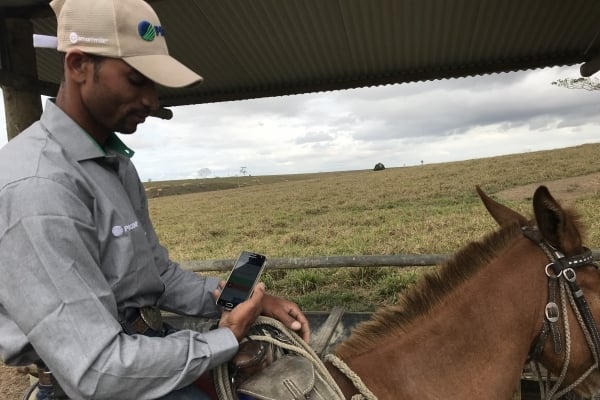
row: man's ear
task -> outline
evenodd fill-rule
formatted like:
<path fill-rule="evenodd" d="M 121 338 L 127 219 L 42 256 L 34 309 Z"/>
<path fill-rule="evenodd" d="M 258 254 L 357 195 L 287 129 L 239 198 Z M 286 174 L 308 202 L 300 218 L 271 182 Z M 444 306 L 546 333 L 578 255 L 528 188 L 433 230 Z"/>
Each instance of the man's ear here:
<path fill-rule="evenodd" d="M 80 83 L 84 83 L 87 78 L 91 68 L 93 68 L 93 64 L 90 58 L 84 53 L 79 50 L 71 50 L 65 54 L 64 67 L 65 78 L 70 79 L 75 82 Z"/>

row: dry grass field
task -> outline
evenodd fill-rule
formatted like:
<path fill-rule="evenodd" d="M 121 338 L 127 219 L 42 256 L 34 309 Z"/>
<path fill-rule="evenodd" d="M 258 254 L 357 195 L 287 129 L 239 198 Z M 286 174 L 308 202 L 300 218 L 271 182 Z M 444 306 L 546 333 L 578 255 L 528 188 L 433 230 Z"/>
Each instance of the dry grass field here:
<path fill-rule="evenodd" d="M 600 249 L 600 143 L 569 148 L 450 163 L 386 169 L 282 176 L 218 178 L 193 181 L 153 182 L 147 184 L 150 211 L 159 235 L 174 260 L 233 259 L 243 249 L 261 252 L 270 257 L 295 257 L 341 255 L 413 254 L 452 253 L 470 241 L 477 239 L 496 227 L 477 197 L 473 187 L 480 185 L 487 193 L 527 215 L 531 215 L 531 197 L 538 184 L 546 184 L 557 199 L 578 209 L 588 227 L 587 247 Z M 415 281 L 421 270 L 380 267 L 374 268 L 361 267 L 267 272 L 264 278 L 270 291 L 295 299 L 305 310 L 327 310 L 336 305 L 343 305 L 347 310 L 370 311 L 383 304 L 394 302 L 398 293 Z M 16 400 L 26 384 L 26 378 L 0 365 L 0 391 L 3 399 Z"/>
<path fill-rule="evenodd" d="M 556 197 L 579 209 L 589 227 L 588 247 L 600 248 L 598 183 L 600 143 L 568 148 L 449 163 L 387 169 L 286 176 L 218 178 L 197 182 L 185 181 L 187 194 L 168 195 L 169 191 L 177 193 L 176 182 L 152 183 L 147 192 L 153 197 L 162 186 L 161 196 L 150 198 L 150 210 L 159 235 L 175 260 L 232 259 L 242 250 L 247 249 L 263 253 L 270 257 L 304 257 L 308 256 L 453 253 L 469 241 L 479 238 L 496 227 L 475 194 L 474 185 L 480 185 L 490 194 L 527 215 L 531 213 L 530 199 L 537 184 L 547 184 Z M 337 304 L 356 311 L 370 311 L 380 305 L 395 301 L 397 292 L 413 282 L 417 275 L 416 271 L 382 267 L 323 270 L 271 271 L 264 279 L 271 290 L 294 299 L 308 310 L 327 310 Z M 220 190 L 206 189 L 212 185 Z"/>

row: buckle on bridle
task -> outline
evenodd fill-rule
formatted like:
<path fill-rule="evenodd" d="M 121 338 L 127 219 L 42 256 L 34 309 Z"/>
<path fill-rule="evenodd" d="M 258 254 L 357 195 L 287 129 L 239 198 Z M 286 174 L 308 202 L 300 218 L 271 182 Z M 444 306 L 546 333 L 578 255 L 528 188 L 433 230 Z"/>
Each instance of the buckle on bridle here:
<path fill-rule="evenodd" d="M 564 269 L 562 272 L 565 279 L 570 282 L 575 282 L 576 280 L 576 273 L 574 269 L 569 267 L 569 268 Z"/>
<path fill-rule="evenodd" d="M 552 323 L 558 322 L 560 314 L 558 305 L 554 302 L 550 302 L 546 304 L 545 311 L 545 316 L 548 321 Z"/>

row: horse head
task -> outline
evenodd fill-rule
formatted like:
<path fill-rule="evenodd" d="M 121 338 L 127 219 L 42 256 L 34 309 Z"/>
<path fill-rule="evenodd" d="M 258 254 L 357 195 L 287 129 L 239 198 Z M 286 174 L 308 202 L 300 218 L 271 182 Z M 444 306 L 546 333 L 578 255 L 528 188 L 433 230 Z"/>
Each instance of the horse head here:
<path fill-rule="evenodd" d="M 540 264 L 540 274 L 546 274 L 548 283 L 548 294 L 544 300 L 545 306 L 540 308 L 540 319 L 542 325 L 532 347 L 530 358 L 544 366 L 556 378 L 556 382 L 548 392 L 545 398 L 556 398 L 572 388 L 581 395 L 590 396 L 600 391 L 600 373 L 598 369 L 600 354 L 600 333 L 596 321 L 600 321 L 600 273 L 597 267 L 592 261 L 591 251 L 583 246 L 577 215 L 571 210 L 565 210 L 551 195 L 545 186 L 540 186 L 535 192 L 533 200 L 534 221 L 529 221 L 518 213 L 496 202 L 489 197 L 477 186 L 477 191 L 486 208 L 499 225 L 518 224 L 525 235 L 540 248 L 548 262 L 545 268 Z"/>
<path fill-rule="evenodd" d="M 529 219 L 490 198 L 478 187 L 478 192 L 490 214 L 501 225 L 499 229 L 465 245 L 448 260 L 432 270 L 424 273 L 410 289 L 400 294 L 396 304 L 380 308 L 371 318 L 352 331 L 352 335 L 335 349 L 335 355 L 347 365 L 379 399 L 448 399 L 481 398 L 496 400 L 508 399 L 521 378 L 524 364 L 528 360 L 550 372 L 545 399 L 555 399 L 574 389 L 581 394 L 589 396 L 600 391 L 600 374 L 597 367 L 600 354 L 600 335 L 595 321 L 600 321 L 600 273 L 594 264 L 591 251 L 582 245 L 582 232 L 575 212 L 564 208 L 551 196 L 547 188 L 542 186 L 537 189 L 533 197 L 533 218 Z M 355 393 L 347 381 L 341 379 L 348 399 Z"/>

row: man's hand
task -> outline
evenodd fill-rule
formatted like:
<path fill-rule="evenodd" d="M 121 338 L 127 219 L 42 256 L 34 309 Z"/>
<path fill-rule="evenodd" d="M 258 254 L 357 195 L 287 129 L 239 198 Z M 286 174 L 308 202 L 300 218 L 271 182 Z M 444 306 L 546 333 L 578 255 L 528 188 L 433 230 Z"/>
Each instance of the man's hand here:
<path fill-rule="evenodd" d="M 265 295 L 265 287 L 263 283 L 256 284 L 256 286 L 251 297 L 238 305 L 232 311 L 223 311 L 219 323 L 219 328 L 226 327 L 231 330 L 239 342 L 244 337 L 248 330 L 262 312 L 262 302 Z M 213 295 L 218 298 L 222 286 L 225 282 L 221 282 L 220 287 L 214 290 Z"/>
<path fill-rule="evenodd" d="M 263 306 L 263 315 L 271 317 L 280 321 L 288 328 L 294 331 L 300 335 L 307 344 L 310 339 L 310 329 L 309 322 L 296 303 L 285 299 L 266 294 L 262 298 Z"/>
<path fill-rule="evenodd" d="M 275 319 L 281 322 L 288 328 L 296 332 L 308 343 L 310 339 L 310 331 L 309 322 L 296 303 L 285 299 L 270 295 L 265 293 L 265 285 L 261 282 L 255 287 L 253 295 L 250 299 L 239 304 L 231 311 L 223 311 L 218 327 L 226 327 L 230 328 L 238 340 L 242 339 L 250 327 L 261 314 Z M 218 288 L 212 293 L 216 300 L 225 284 L 225 281 L 221 281 Z"/>

